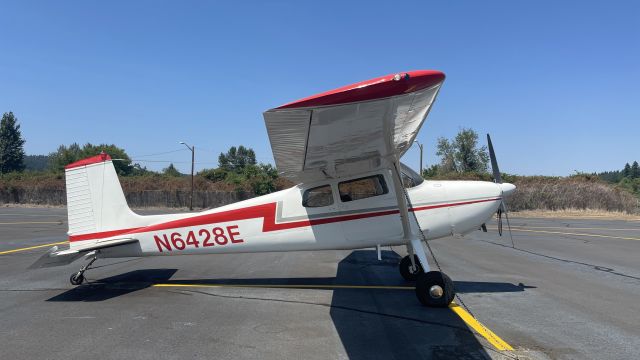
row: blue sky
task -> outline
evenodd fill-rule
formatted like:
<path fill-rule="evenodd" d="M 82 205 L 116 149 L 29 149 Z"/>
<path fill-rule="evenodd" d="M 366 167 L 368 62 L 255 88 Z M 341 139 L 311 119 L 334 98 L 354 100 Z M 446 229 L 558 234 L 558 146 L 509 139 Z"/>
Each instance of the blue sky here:
<path fill-rule="evenodd" d="M 567 175 L 575 171 L 596 171 L 621 168 L 626 162 L 640 159 L 640 6 L 637 2 L 539 1 L 422 1 L 415 2 L 269 1 L 219 3 L 194 1 L 34 1 L 0 2 L 0 112 L 13 111 L 20 120 L 28 154 L 46 154 L 70 142 L 114 143 L 126 149 L 135 160 L 174 161 L 177 167 L 187 173 L 191 154 L 177 142 L 183 140 L 196 145 L 197 169 L 216 166 L 217 154 L 233 145 L 243 144 L 254 148 L 261 162 L 273 161 L 262 117 L 262 111 L 311 94 L 382 75 L 416 69 L 438 69 L 448 75 L 437 102 L 417 139 L 425 144 L 425 162 L 436 163 L 435 144 L 438 136 L 453 137 L 461 127 L 470 127 L 482 134 L 491 132 L 502 172 L 523 174 Z M 416 146 L 402 160 L 417 168 L 418 151 Z M 151 169 L 161 169 L 169 163 L 142 162 Z M 144 155 L 175 151 L 157 156 Z"/>

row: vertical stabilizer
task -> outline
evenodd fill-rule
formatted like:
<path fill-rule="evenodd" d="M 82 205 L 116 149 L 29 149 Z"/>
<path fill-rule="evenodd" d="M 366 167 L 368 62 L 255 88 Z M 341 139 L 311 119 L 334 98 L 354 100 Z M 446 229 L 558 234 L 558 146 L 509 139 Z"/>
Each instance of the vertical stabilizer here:
<path fill-rule="evenodd" d="M 128 205 L 111 159 L 109 155 L 102 153 L 102 154 L 75 162 L 65 167 L 66 189 L 68 214 L 69 236 L 72 248 L 79 243 L 85 244 L 89 241 L 112 236 L 123 230 L 139 227 L 144 225 L 143 217 L 132 212 Z"/>

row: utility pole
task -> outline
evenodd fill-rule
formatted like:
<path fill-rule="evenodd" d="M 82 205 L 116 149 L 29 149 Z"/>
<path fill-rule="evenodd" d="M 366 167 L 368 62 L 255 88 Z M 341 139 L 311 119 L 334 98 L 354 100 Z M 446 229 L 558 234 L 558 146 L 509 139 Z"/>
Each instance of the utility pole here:
<path fill-rule="evenodd" d="M 419 166 L 420 172 L 420 176 L 423 177 L 423 144 L 422 144 L 416 140 L 413 141 L 418 144 L 420 151 L 420 168 Z"/>
<path fill-rule="evenodd" d="M 190 206 L 189 208 L 191 212 L 193 209 L 194 186 L 194 170 L 195 150 L 195 145 L 190 147 L 189 145 L 182 141 L 179 143 L 184 145 L 190 150 L 192 154 L 191 169 L 191 185 L 190 202 Z"/>

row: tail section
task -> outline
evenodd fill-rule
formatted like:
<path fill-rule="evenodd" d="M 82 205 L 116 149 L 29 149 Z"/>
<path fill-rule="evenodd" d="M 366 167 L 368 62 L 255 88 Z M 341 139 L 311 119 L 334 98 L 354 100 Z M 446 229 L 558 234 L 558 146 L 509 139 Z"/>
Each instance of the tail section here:
<path fill-rule="evenodd" d="M 80 244 L 85 245 L 92 242 L 97 242 L 99 239 L 116 235 L 124 230 L 144 226 L 143 217 L 132 212 L 128 205 L 111 159 L 109 155 L 102 153 L 102 154 L 75 162 L 66 166 L 65 170 L 70 248 L 76 248 Z"/>

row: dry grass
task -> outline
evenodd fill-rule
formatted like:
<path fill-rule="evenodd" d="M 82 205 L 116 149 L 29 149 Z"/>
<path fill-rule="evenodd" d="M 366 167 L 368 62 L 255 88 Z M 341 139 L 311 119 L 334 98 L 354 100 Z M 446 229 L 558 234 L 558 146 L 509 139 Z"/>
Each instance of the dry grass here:
<path fill-rule="evenodd" d="M 640 215 L 639 199 L 626 190 L 616 187 L 592 177 L 580 176 L 564 177 L 522 176 L 507 176 L 504 181 L 512 182 L 517 186 L 517 190 L 508 202 L 510 211 L 539 216 L 550 214 L 557 217 L 568 216 L 599 216 L 620 218 L 629 214 Z M 66 198 L 64 176 L 44 173 L 43 174 L 9 174 L 0 177 L 0 204 L 7 203 L 49 204 L 53 205 L 64 204 Z M 191 187 L 190 177 L 171 177 L 155 175 L 153 176 L 121 177 L 120 180 L 129 199 L 136 206 L 184 206 Z M 213 182 L 196 175 L 194 183 L 198 206 L 206 207 L 243 199 L 254 196 L 248 184 L 231 184 L 223 181 Z M 276 182 L 276 189 L 281 190 L 294 184 L 280 177 Z M 472 180 L 489 180 L 487 175 L 464 175 L 457 178 Z"/>
<path fill-rule="evenodd" d="M 631 214 L 639 214 L 639 200 L 634 195 L 627 191 L 593 178 L 576 176 L 563 178 L 545 177 L 518 177 L 514 180 L 517 190 L 509 201 L 509 209 L 514 211 L 533 210 L 568 211 L 574 210 L 589 211 L 617 212 Z"/>
<path fill-rule="evenodd" d="M 514 218 L 518 217 L 525 218 L 553 218 L 560 219 L 564 218 L 569 219 L 595 219 L 618 220 L 640 221 L 640 216 L 621 212 L 607 211 L 587 209 L 582 210 L 578 209 L 567 209 L 565 210 L 527 210 L 514 212 L 510 212 L 510 217 Z"/>
<path fill-rule="evenodd" d="M 503 181 L 512 183 L 518 187 L 508 204 L 511 211 L 539 210 L 561 212 L 574 210 L 591 212 L 596 211 L 608 213 L 640 214 L 640 202 L 638 198 L 626 189 L 607 183 L 594 176 L 586 175 L 579 175 L 567 177 L 533 176 L 524 176 L 504 175 Z M 458 180 L 474 180 L 491 181 L 491 176 L 487 174 L 468 173 L 464 174 L 453 173 L 436 176 L 436 179 Z"/>

